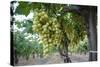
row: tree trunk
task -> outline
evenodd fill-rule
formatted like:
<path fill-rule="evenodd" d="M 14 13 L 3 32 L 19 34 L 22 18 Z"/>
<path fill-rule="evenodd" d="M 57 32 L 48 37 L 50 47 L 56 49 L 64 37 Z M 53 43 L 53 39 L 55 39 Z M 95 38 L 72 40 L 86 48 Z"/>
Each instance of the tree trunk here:
<path fill-rule="evenodd" d="M 64 63 L 70 63 L 71 61 L 70 57 L 68 55 L 68 39 L 66 33 L 63 31 L 66 30 L 62 27 L 64 27 L 62 23 L 61 22 L 62 31 L 64 36 L 62 40 L 62 45 L 59 46 L 59 49 L 60 55 L 64 57 Z M 60 46 L 61 46 L 61 47 L 60 48 Z"/>

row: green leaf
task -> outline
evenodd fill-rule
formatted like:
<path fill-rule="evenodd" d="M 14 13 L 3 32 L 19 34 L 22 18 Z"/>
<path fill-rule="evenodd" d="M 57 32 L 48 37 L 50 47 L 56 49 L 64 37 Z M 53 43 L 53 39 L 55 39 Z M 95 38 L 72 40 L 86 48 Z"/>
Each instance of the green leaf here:
<path fill-rule="evenodd" d="M 30 5 L 32 5 L 28 3 L 30 2 L 19 2 L 19 5 L 16 9 L 15 13 L 18 14 L 22 14 L 26 16 L 30 13 L 31 8 Z"/>

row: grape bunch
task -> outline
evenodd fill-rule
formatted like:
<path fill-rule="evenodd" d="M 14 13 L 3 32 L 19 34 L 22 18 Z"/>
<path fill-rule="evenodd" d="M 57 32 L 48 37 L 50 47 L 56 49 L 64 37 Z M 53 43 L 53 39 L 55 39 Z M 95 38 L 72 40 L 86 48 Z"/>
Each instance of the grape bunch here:
<path fill-rule="evenodd" d="M 44 45 L 44 49 L 43 47 L 44 51 L 45 54 L 48 50 L 49 49 L 45 49 L 56 45 L 59 45 L 61 42 L 62 34 L 61 27 L 58 21 L 57 22 L 57 18 L 51 17 L 49 17 L 47 13 L 44 11 L 43 11 L 36 13 L 36 15 L 34 17 L 32 28 L 34 32 L 36 32 L 38 34 L 39 38 L 38 41 L 39 39 L 39 43 Z"/>

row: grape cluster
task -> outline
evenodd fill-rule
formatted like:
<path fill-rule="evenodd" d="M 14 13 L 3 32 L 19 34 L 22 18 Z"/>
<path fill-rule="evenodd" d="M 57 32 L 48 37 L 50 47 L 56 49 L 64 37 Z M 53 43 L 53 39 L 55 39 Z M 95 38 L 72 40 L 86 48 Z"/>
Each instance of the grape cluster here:
<path fill-rule="evenodd" d="M 44 53 L 45 53 L 49 50 L 46 50 L 46 48 L 51 47 L 57 45 L 59 45 L 61 41 L 62 35 L 61 27 L 56 18 L 52 17 L 49 17 L 47 13 L 44 11 L 40 11 L 42 12 L 37 13 L 34 17 L 32 28 L 34 32 L 36 32 L 39 36 L 39 42 L 40 44 L 44 44 L 45 45 L 44 48 L 45 49 Z"/>

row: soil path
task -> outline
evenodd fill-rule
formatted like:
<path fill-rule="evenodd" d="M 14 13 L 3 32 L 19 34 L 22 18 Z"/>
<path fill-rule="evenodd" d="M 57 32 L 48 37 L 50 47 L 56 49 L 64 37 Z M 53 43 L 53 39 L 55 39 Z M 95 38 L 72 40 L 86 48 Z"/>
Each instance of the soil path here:
<path fill-rule="evenodd" d="M 21 65 L 19 66 L 26 65 L 36 65 L 49 64 L 53 64 L 64 63 L 63 60 L 63 58 L 58 54 L 60 53 L 54 53 L 54 54 L 46 58 L 42 58 L 36 57 L 34 60 L 31 56 L 29 59 L 30 60 L 28 60 L 21 58 L 19 60 L 18 64 L 16 64 L 17 66 Z M 84 55 L 84 54 L 79 55 L 81 54 L 71 54 L 73 55 L 69 55 L 72 61 L 72 63 L 79 62 L 88 62 L 88 54 Z"/>

